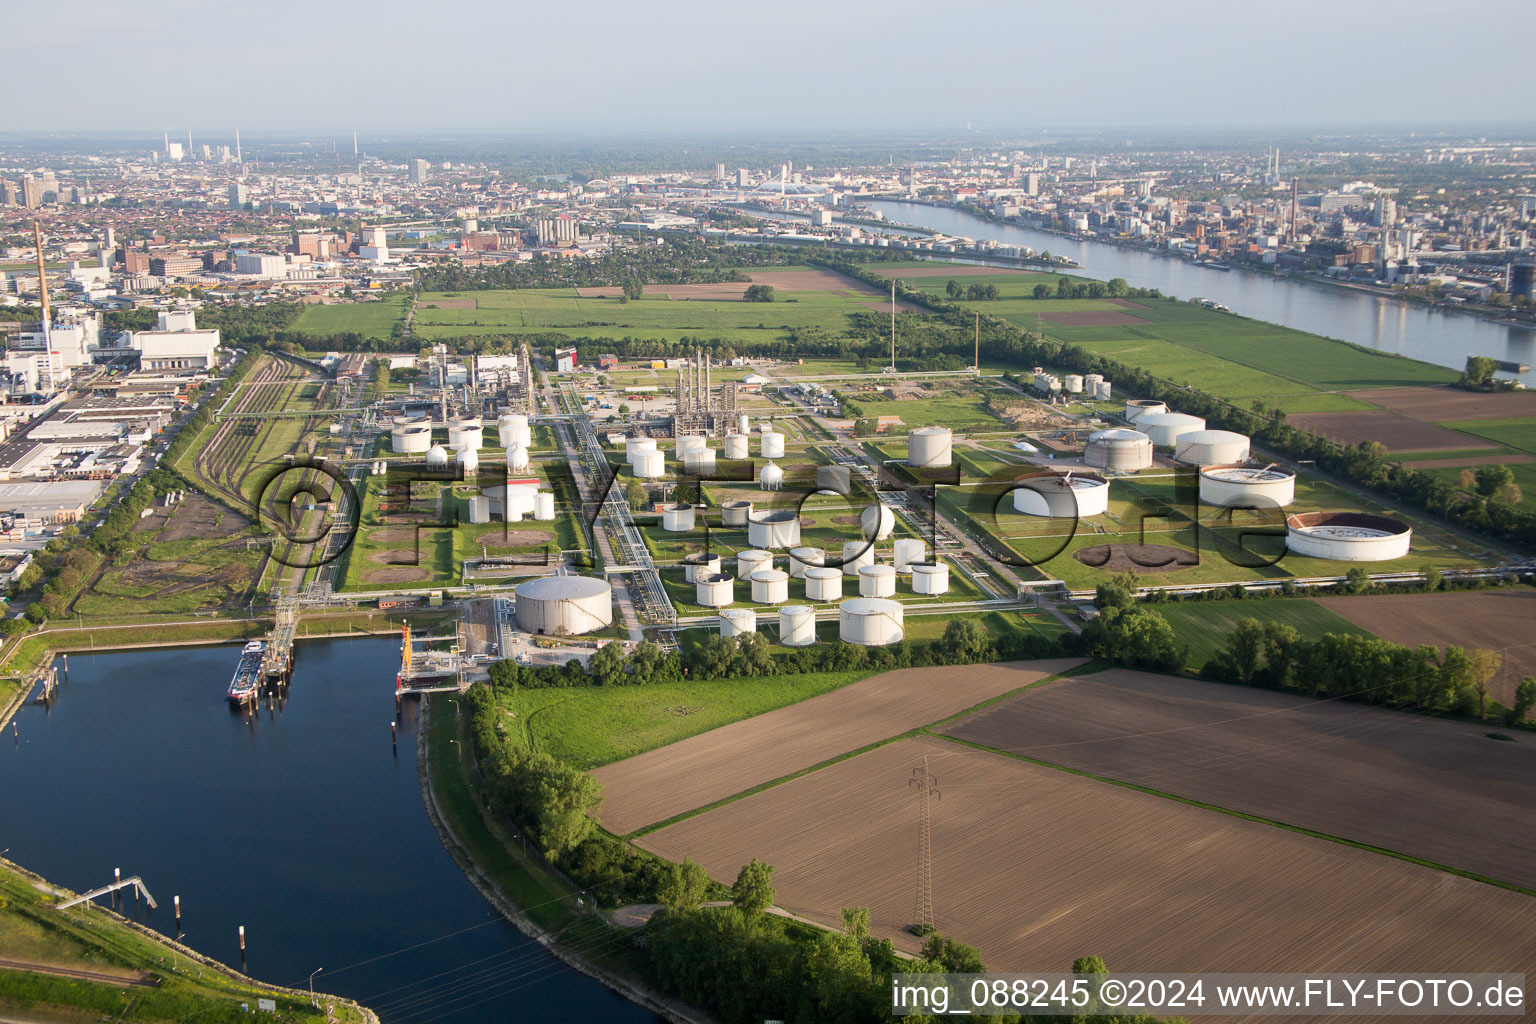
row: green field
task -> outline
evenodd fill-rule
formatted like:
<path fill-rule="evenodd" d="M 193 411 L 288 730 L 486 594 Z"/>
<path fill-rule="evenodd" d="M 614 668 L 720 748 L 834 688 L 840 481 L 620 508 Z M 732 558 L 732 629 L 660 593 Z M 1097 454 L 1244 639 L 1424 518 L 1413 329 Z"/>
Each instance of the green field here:
<path fill-rule="evenodd" d="M 1238 622 L 1248 617 L 1267 623 L 1276 622 L 1294 627 L 1304 639 L 1317 640 L 1327 633 L 1365 635 L 1371 634 L 1310 599 L 1293 599 L 1229 600 L 1210 602 L 1168 604 L 1151 606 L 1166 618 L 1179 638 L 1189 649 L 1189 666 L 1198 669 L 1223 649 L 1227 639 Z"/>
<path fill-rule="evenodd" d="M 308 304 L 292 325 L 291 330 L 320 337 L 344 333 L 357 333 L 369 338 L 388 340 L 392 338 L 395 326 L 403 322 L 410 296 L 400 293 L 374 301 L 329 305 Z"/>
<path fill-rule="evenodd" d="M 1446 422 L 1439 425 L 1455 430 L 1481 437 L 1520 451 L 1536 454 L 1536 417 Z"/>

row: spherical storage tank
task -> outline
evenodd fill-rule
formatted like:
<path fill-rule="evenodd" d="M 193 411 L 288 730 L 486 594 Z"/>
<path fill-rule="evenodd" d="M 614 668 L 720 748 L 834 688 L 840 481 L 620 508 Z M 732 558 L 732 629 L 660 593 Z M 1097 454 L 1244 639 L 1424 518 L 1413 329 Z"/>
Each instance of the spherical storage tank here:
<path fill-rule="evenodd" d="M 861 597 L 842 602 L 839 608 L 839 630 L 841 641 L 866 646 L 885 646 L 899 642 L 904 636 L 902 606 L 897 602 L 889 599 Z"/>
<path fill-rule="evenodd" d="M 719 555 L 703 552 L 694 552 L 685 556 L 683 563 L 686 582 L 697 582 L 698 577 L 702 575 L 708 576 L 721 574 L 721 559 Z"/>
<path fill-rule="evenodd" d="M 783 470 L 771 461 L 761 467 L 759 479 L 761 490 L 777 490 L 782 487 L 783 477 Z"/>
<path fill-rule="evenodd" d="M 917 538 L 901 538 L 894 542 L 893 564 L 898 572 L 907 572 L 912 563 L 925 561 L 925 542 Z"/>
<path fill-rule="evenodd" d="M 1203 469 L 1200 474 L 1199 497 L 1201 502 L 1212 506 L 1267 508 L 1289 506 L 1294 500 L 1296 474 L 1290 470 L 1274 467 L 1214 466 Z"/>
<path fill-rule="evenodd" d="M 1014 510 L 1027 515 L 1060 518 L 1077 518 L 1105 514 L 1108 508 L 1109 481 L 1101 477 L 1083 473 L 1047 474 L 1025 475 L 1016 479 L 1016 486 L 1012 493 Z"/>
<path fill-rule="evenodd" d="M 837 567 L 808 567 L 804 572 L 805 595 L 808 600 L 821 601 L 836 601 L 842 598 L 843 572 Z"/>
<path fill-rule="evenodd" d="M 771 552 L 757 549 L 748 549 L 738 552 L 736 559 L 737 576 L 744 579 L 749 578 L 754 572 L 764 569 L 769 569 L 773 567 L 773 556 Z"/>
<path fill-rule="evenodd" d="M 889 506 L 882 503 L 865 507 L 860 514 L 861 535 L 865 540 L 880 541 L 889 537 L 895 526 L 894 515 Z"/>
<path fill-rule="evenodd" d="M 529 466 L 529 459 L 527 449 L 517 443 L 506 447 L 505 458 L 506 465 L 509 470 L 518 471 L 526 470 Z"/>
<path fill-rule="evenodd" d="M 757 626 L 757 619 L 756 612 L 751 609 L 728 609 L 720 613 L 720 637 L 733 637 L 746 633 L 756 632 Z"/>
<path fill-rule="evenodd" d="M 632 464 L 632 472 L 635 477 L 643 479 L 654 479 L 662 477 L 665 472 L 665 458 L 664 453 L 656 449 L 637 451 Z"/>
<path fill-rule="evenodd" d="M 538 521 L 551 521 L 555 519 L 554 492 L 544 491 L 538 491 L 534 494 L 533 505 L 533 518 Z"/>
<path fill-rule="evenodd" d="M 1179 437 L 1197 431 L 1204 431 L 1206 424 L 1203 418 L 1175 412 L 1147 413 L 1136 418 L 1136 428 L 1149 436 L 1155 446 L 1169 448 L 1174 447 Z"/>
<path fill-rule="evenodd" d="M 1122 472 L 1128 472 L 1150 467 L 1152 463 L 1153 446 L 1150 438 L 1141 432 L 1123 428 L 1112 428 L 1092 433 L 1085 448 L 1084 461 L 1092 467 Z"/>
<path fill-rule="evenodd" d="M 662 526 L 664 530 L 671 532 L 686 532 L 692 530 L 694 526 L 696 513 L 693 505 L 685 502 L 678 502 L 664 506 L 662 514 Z"/>
<path fill-rule="evenodd" d="M 761 453 L 764 458 L 783 458 L 785 453 L 785 434 L 769 431 L 761 434 Z"/>
<path fill-rule="evenodd" d="M 949 467 L 952 462 L 952 433 L 949 428 L 933 426 L 918 429 L 909 433 L 907 465 L 913 467 Z"/>
<path fill-rule="evenodd" d="M 875 550 L 871 541 L 849 541 L 843 544 L 842 555 L 843 562 L 842 567 L 844 574 L 849 577 L 857 577 L 859 569 L 865 566 L 875 564 Z"/>
<path fill-rule="evenodd" d="M 722 519 L 723 525 L 730 527 L 743 527 L 747 525 L 754 508 L 753 503 L 749 501 L 730 501 L 721 506 Z"/>
<path fill-rule="evenodd" d="M 483 445 L 483 424 L 478 418 L 462 418 L 449 421 L 448 436 L 449 446 L 456 449 L 471 448 L 478 450 Z"/>
<path fill-rule="evenodd" d="M 477 451 L 472 448 L 462 448 L 457 451 L 455 458 L 456 464 L 460 466 L 465 474 L 472 474 L 478 470 L 479 460 Z"/>
<path fill-rule="evenodd" d="M 707 607 L 724 607 L 733 603 L 733 577 L 723 574 L 708 576 L 700 576 L 695 580 L 696 592 L 696 604 Z"/>
<path fill-rule="evenodd" d="M 780 604 L 788 600 L 788 574 L 781 570 L 773 569 L 762 569 L 753 573 L 750 578 L 751 598 L 754 603 L 763 603 Z"/>
<path fill-rule="evenodd" d="M 782 606 L 779 612 L 780 642 L 788 646 L 807 646 L 816 643 L 816 621 L 814 608 L 802 605 Z"/>
<path fill-rule="evenodd" d="M 448 458 L 446 449 L 440 445 L 434 445 L 426 452 L 425 463 L 430 468 L 441 468 L 447 465 Z"/>
<path fill-rule="evenodd" d="M 862 567 L 858 570 L 859 592 L 862 597 L 892 597 L 896 592 L 896 570 L 893 566 L 884 564 L 875 564 Z"/>
<path fill-rule="evenodd" d="M 582 634 L 605 628 L 613 623 L 612 587 L 603 580 L 584 576 L 566 575 L 541 577 L 519 584 L 515 591 L 515 607 L 519 628 L 530 633 L 549 635 Z"/>
<path fill-rule="evenodd" d="M 525 448 L 531 447 L 531 430 L 527 416 L 522 414 L 505 414 L 498 418 L 497 425 L 498 438 L 503 449 L 514 443 L 518 444 Z"/>
<path fill-rule="evenodd" d="M 1287 518 L 1287 553 L 1295 555 L 1340 561 L 1362 562 L 1391 560 L 1409 555 L 1412 531 L 1408 524 L 1390 517 L 1356 512 L 1313 512 L 1293 514 Z"/>
<path fill-rule="evenodd" d="M 825 566 L 825 553 L 824 549 L 813 547 L 796 547 L 789 552 L 789 573 L 792 578 L 803 578 L 808 568 Z"/>
<path fill-rule="evenodd" d="M 655 452 L 659 450 L 655 439 L 647 437 L 633 437 L 626 439 L 625 444 L 626 461 L 629 465 L 634 466 L 640 453 L 645 452 Z"/>
<path fill-rule="evenodd" d="M 1124 407 L 1124 418 L 1129 422 L 1135 423 L 1141 416 L 1149 414 L 1160 414 L 1169 411 L 1165 403 L 1157 400 L 1147 399 L 1132 399 L 1126 401 Z"/>
<path fill-rule="evenodd" d="M 916 563 L 911 566 L 912 576 L 912 586 L 914 593 L 925 595 L 942 595 L 949 591 L 949 568 L 946 563 L 936 562 L 934 563 Z"/>
<path fill-rule="evenodd" d="M 1246 435 L 1224 430 L 1201 430 L 1184 434 L 1178 440 L 1175 447 L 1175 460 L 1189 465 L 1208 466 L 1241 463 L 1248 459 L 1250 452 L 1250 441 Z"/>
<path fill-rule="evenodd" d="M 401 454 L 424 454 L 432 447 L 430 422 L 423 420 L 411 420 L 397 419 L 391 427 L 391 445 L 393 452 Z"/>
<path fill-rule="evenodd" d="M 725 458 L 735 460 L 750 458 L 748 438 L 745 434 L 730 434 L 724 438 L 723 447 L 723 454 Z"/>
<path fill-rule="evenodd" d="M 753 513 L 749 516 L 748 529 L 748 541 L 756 548 L 770 549 L 791 548 L 800 543 L 800 524 L 798 514 L 793 510 L 771 510 Z"/>

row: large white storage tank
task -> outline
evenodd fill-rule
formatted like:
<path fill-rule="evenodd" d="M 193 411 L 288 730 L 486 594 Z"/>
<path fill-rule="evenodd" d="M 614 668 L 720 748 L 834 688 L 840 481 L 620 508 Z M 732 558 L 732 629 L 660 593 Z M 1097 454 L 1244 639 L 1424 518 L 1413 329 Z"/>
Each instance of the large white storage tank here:
<path fill-rule="evenodd" d="M 483 488 L 481 493 L 489 500 L 491 516 L 499 515 L 509 521 L 516 521 L 533 512 L 538 486 L 527 484 L 513 484 L 509 485 L 499 485 Z"/>
<path fill-rule="evenodd" d="M 1264 508 L 1284 507 L 1294 502 L 1296 475 L 1293 471 L 1278 467 L 1249 467 L 1240 466 L 1213 466 L 1203 469 L 1200 475 L 1199 498 L 1202 503 L 1215 506 Z"/>
<path fill-rule="evenodd" d="M 409 420 L 397 419 L 391 427 L 391 447 L 394 452 L 400 454 L 424 454 L 432 447 L 431 428 L 430 423 L 424 420 Z"/>
<path fill-rule="evenodd" d="M 542 577 L 519 584 L 515 591 L 515 607 L 519 628 L 527 632 L 546 635 L 567 635 L 587 633 L 610 626 L 613 619 L 612 587 L 606 582 L 592 577 L 568 575 Z"/>
<path fill-rule="evenodd" d="M 665 472 L 665 458 L 664 453 L 657 449 L 636 451 L 632 465 L 633 476 L 643 479 L 654 479 L 662 477 Z"/>
<path fill-rule="evenodd" d="M 1050 473 L 1018 477 L 1012 495 L 1015 511 L 1028 515 L 1058 518 L 1080 518 L 1107 513 L 1110 487 L 1109 481 L 1101 477 L 1083 473 L 1056 474 Z"/>
<path fill-rule="evenodd" d="M 468 501 L 468 520 L 471 525 L 490 523 L 490 500 L 486 497 L 482 495 L 471 497 Z"/>
<path fill-rule="evenodd" d="M 934 563 L 920 563 L 912 565 L 912 586 L 914 593 L 924 595 L 943 595 L 949 591 L 949 566 L 941 561 Z"/>
<path fill-rule="evenodd" d="M 505 448 L 514 443 L 518 444 L 525 448 L 531 448 L 531 429 L 527 415 L 521 414 L 514 414 L 508 413 L 499 417 L 497 421 L 497 429 L 498 437 L 501 447 Z"/>
<path fill-rule="evenodd" d="M 798 514 L 793 510 L 771 510 L 751 513 L 748 525 L 748 542 L 757 548 L 768 549 L 790 548 L 799 545 L 801 532 Z"/>
<path fill-rule="evenodd" d="M 684 470 L 688 475 L 699 476 L 715 473 L 716 465 L 716 451 L 707 447 L 701 447 L 687 450 L 683 455 L 683 464 Z"/>
<path fill-rule="evenodd" d="M 761 467 L 759 479 L 761 490 L 778 490 L 782 487 L 783 477 L 783 470 L 773 462 L 767 462 Z"/>
<path fill-rule="evenodd" d="M 448 425 L 448 442 L 450 447 L 457 449 L 471 448 L 477 450 L 483 446 L 483 425 L 480 419 L 471 417 L 451 420 Z"/>
<path fill-rule="evenodd" d="M 723 525 L 729 527 L 744 527 L 748 524 L 754 508 L 753 501 L 731 501 L 721 505 Z"/>
<path fill-rule="evenodd" d="M 1149 413 L 1139 416 L 1136 421 L 1136 428 L 1149 436 L 1155 446 L 1169 448 L 1173 447 L 1182 435 L 1205 430 L 1206 424 L 1203 418 L 1176 412 L 1165 413 Z"/>
<path fill-rule="evenodd" d="M 759 570 L 772 568 L 774 555 L 769 551 L 757 549 L 746 549 L 739 552 L 736 557 L 737 577 L 746 579 Z"/>
<path fill-rule="evenodd" d="M 1149 399 L 1132 399 L 1126 401 L 1124 407 L 1124 418 L 1131 423 L 1137 422 L 1141 416 L 1151 414 L 1161 414 L 1169 411 L 1167 405 L 1161 401 Z"/>
<path fill-rule="evenodd" d="M 861 536 L 866 540 L 879 541 L 887 539 L 894 530 L 895 524 L 894 514 L 889 506 L 881 503 L 865 507 L 861 512 L 860 517 Z"/>
<path fill-rule="evenodd" d="M 1079 394 L 1083 393 L 1085 384 L 1083 375 L 1067 374 L 1062 377 L 1062 387 L 1064 391 L 1074 394 Z"/>
<path fill-rule="evenodd" d="M 793 548 L 789 554 L 789 573 L 792 578 L 803 578 L 808 568 L 824 566 L 825 560 L 825 550 L 820 548 L 804 546 Z"/>
<path fill-rule="evenodd" d="M 838 567 L 808 567 L 804 572 L 805 595 L 808 600 L 819 601 L 836 601 L 842 599 L 843 573 Z"/>
<path fill-rule="evenodd" d="M 885 646 L 899 642 L 904 635 L 902 606 L 894 600 L 862 597 L 842 602 L 839 607 L 839 630 L 841 641 L 866 646 Z"/>
<path fill-rule="evenodd" d="M 1250 453 L 1250 439 L 1244 434 L 1223 430 L 1200 430 L 1181 435 L 1175 447 L 1175 461 L 1200 467 L 1246 462 Z"/>
<path fill-rule="evenodd" d="M 931 426 L 917 429 L 909 433 L 907 465 L 913 467 L 949 467 L 952 463 L 952 431 L 945 427 Z"/>
<path fill-rule="evenodd" d="M 893 566 L 885 564 L 875 564 L 860 568 L 858 574 L 860 595 L 866 597 L 891 597 L 895 595 L 897 573 Z"/>
<path fill-rule="evenodd" d="M 696 511 L 694 505 L 684 502 L 677 502 L 664 506 L 662 514 L 662 528 L 669 532 L 687 532 L 694 528 Z"/>
<path fill-rule="evenodd" d="M 1408 524 L 1390 517 L 1365 513 L 1344 511 L 1340 512 L 1317 512 L 1293 514 L 1287 518 L 1287 552 L 1294 555 L 1339 561 L 1361 562 L 1390 560 L 1408 556 L 1411 546 L 1412 529 Z"/>
<path fill-rule="evenodd" d="M 1103 380 L 1098 383 L 1096 390 L 1096 398 L 1103 401 L 1110 401 L 1113 397 L 1113 386 L 1111 381 Z"/>
<path fill-rule="evenodd" d="M 527 449 L 520 445 L 514 443 L 506 448 L 505 455 L 505 462 L 508 469 L 514 471 L 522 471 L 529 468 L 529 458 Z"/>
<path fill-rule="evenodd" d="M 859 568 L 875 563 L 875 550 L 872 542 L 860 540 L 843 543 L 842 554 L 843 562 L 842 567 L 844 574 L 851 578 L 857 578 Z"/>
<path fill-rule="evenodd" d="M 756 612 L 751 609 L 728 609 L 720 613 L 720 636 L 729 638 L 738 636 L 742 634 L 756 632 L 757 628 L 757 619 Z"/>
<path fill-rule="evenodd" d="M 761 434 L 761 455 L 766 459 L 782 458 L 785 454 L 785 434 L 769 431 Z"/>
<path fill-rule="evenodd" d="M 717 554 L 702 552 L 693 552 L 685 556 L 683 561 L 685 581 L 695 584 L 700 576 L 708 576 L 719 575 L 721 571 L 721 557 Z"/>
<path fill-rule="evenodd" d="M 893 563 L 898 572 L 907 572 L 912 563 L 924 561 L 926 552 L 925 542 L 918 538 L 899 538 L 894 543 Z"/>
<path fill-rule="evenodd" d="M 555 505 L 553 492 L 545 491 L 538 491 L 534 494 L 533 503 L 533 518 L 538 521 L 551 521 L 555 519 Z"/>
<path fill-rule="evenodd" d="M 788 574 L 782 570 L 772 569 L 762 569 L 753 573 L 750 578 L 751 598 L 755 604 L 780 604 L 788 600 Z"/>
<path fill-rule="evenodd" d="M 816 643 L 816 620 L 814 608 L 802 605 L 780 607 L 779 613 L 780 643 L 789 646 L 807 646 Z"/>
<path fill-rule="evenodd" d="M 633 437 L 626 439 L 625 446 L 626 462 L 632 466 L 636 465 L 637 457 L 641 452 L 654 452 L 659 450 L 655 439 L 647 437 Z"/>
<path fill-rule="evenodd" d="M 733 603 L 733 590 L 734 578 L 728 575 L 720 574 L 711 576 L 699 576 L 695 582 L 696 592 L 696 603 L 705 607 L 724 607 Z"/>
<path fill-rule="evenodd" d="M 683 435 L 677 437 L 675 441 L 675 452 L 677 460 L 682 461 L 687 452 L 705 447 L 707 442 L 703 436 L 693 435 Z"/>
<path fill-rule="evenodd" d="M 745 459 L 750 457 L 748 436 L 741 434 L 731 434 L 724 437 L 723 448 L 723 455 L 725 459 L 736 460 Z"/>
<path fill-rule="evenodd" d="M 425 462 L 428 468 L 442 468 L 446 467 L 448 460 L 447 450 L 442 445 L 433 445 L 426 453 Z"/>
<path fill-rule="evenodd" d="M 1151 467 L 1153 455 L 1153 446 L 1150 438 L 1141 432 L 1124 428 L 1111 428 L 1091 434 L 1085 448 L 1084 460 L 1088 466 L 1119 472 L 1130 472 Z"/>
<path fill-rule="evenodd" d="M 1093 373 L 1084 375 L 1083 380 L 1084 392 L 1091 397 L 1098 397 L 1099 386 L 1105 381 L 1101 374 Z"/>

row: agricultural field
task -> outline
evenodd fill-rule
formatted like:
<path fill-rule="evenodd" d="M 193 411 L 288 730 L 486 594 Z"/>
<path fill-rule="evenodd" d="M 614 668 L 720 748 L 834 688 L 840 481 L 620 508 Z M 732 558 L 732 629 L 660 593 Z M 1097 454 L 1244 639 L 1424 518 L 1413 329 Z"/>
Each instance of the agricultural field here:
<path fill-rule="evenodd" d="M 1269 598 L 1245 601 L 1184 602 L 1158 605 L 1153 608 L 1170 623 L 1179 641 L 1187 645 L 1189 652 L 1189 665 L 1198 669 L 1225 648 L 1228 638 L 1240 620 L 1251 618 L 1267 624 L 1273 622 L 1293 627 L 1304 639 L 1317 640 L 1327 633 L 1372 635 L 1367 631 L 1315 600 L 1306 598 Z"/>
<path fill-rule="evenodd" d="M 951 666 L 901 670 L 884 673 L 804 702 L 718 728 L 708 733 L 602 767 L 592 774 L 604 785 L 605 799 L 599 820 L 608 831 L 622 835 L 693 810 L 955 714 L 1081 664 L 1079 659 L 1063 659 L 987 666 Z"/>
<path fill-rule="evenodd" d="M 834 929 L 842 906 L 869 906 L 874 933 L 910 950 L 917 857 L 918 801 L 908 782 L 924 764 L 937 779 L 941 798 L 932 804 L 932 893 L 938 929 L 976 945 L 991 970 L 1036 970 L 1092 953 L 1123 971 L 1244 971 L 1257 964 L 1282 972 L 1355 970 L 1364 962 L 1382 972 L 1536 969 L 1536 934 L 1528 927 L 1536 902 L 1530 896 L 1213 810 L 1174 802 L 934 737 L 920 736 L 879 747 L 650 833 L 637 844 L 671 860 L 694 856 L 717 881 L 728 881 L 753 856 L 773 865 L 778 903 Z"/>
<path fill-rule="evenodd" d="M 408 294 L 400 293 L 374 301 L 328 305 L 308 304 L 291 326 L 290 330 L 324 338 L 335 334 L 356 333 L 370 339 L 392 340 L 395 327 L 403 323 L 410 300 Z"/>
<path fill-rule="evenodd" d="M 1060 679 L 946 725 L 944 733 L 967 742 L 1365 844 L 1536 890 L 1536 868 L 1528 854 L 1536 844 L 1536 817 L 1527 812 L 1536 798 L 1536 740 L 1491 741 L 1485 725 L 1451 722 L 1370 706 L 1125 670 Z"/>

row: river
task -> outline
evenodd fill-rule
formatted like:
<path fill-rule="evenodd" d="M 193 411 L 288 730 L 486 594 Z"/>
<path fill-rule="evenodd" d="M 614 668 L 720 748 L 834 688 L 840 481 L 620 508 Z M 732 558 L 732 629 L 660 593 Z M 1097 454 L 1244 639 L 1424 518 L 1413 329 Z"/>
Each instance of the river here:
<path fill-rule="evenodd" d="M 1491 322 L 1472 315 L 1435 310 L 1344 288 L 1235 270 L 1223 271 L 1195 266 L 1188 262 L 1092 240 L 1068 238 L 1032 229 L 995 223 L 956 209 L 909 202 L 878 200 L 866 204 L 894 221 L 926 227 L 947 234 L 1027 246 L 1072 258 L 1082 265 L 1084 275 L 1100 279 L 1123 278 L 1133 287 L 1154 288 L 1180 298 L 1207 297 L 1230 307 L 1235 313 L 1461 370 L 1469 353 L 1527 364 L 1536 364 L 1536 330 Z M 1536 385 L 1536 373 L 1521 376 L 1527 384 Z"/>
<path fill-rule="evenodd" d="M 172 896 L 181 895 L 186 943 L 239 969 L 238 928 L 246 926 L 249 974 L 268 982 L 302 988 L 317 967 L 316 988 L 356 999 L 378 1011 L 383 1024 L 487 1024 L 511 1019 L 654 1024 L 662 1019 L 562 963 L 503 919 L 476 890 L 441 844 L 423 806 L 416 759 L 416 703 L 404 703 L 397 753 L 389 745 L 398 639 L 381 637 L 302 641 L 286 707 L 251 718 L 230 709 L 222 694 L 237 659 L 237 646 L 70 656 L 68 678 L 52 711 L 30 704 L 16 714 L 17 734 L 0 736 L 0 846 L 10 859 L 78 892 L 111 882 L 114 868 L 142 877 L 161 909 L 147 914 L 129 896 L 126 911 L 166 934 L 174 933 Z"/>

